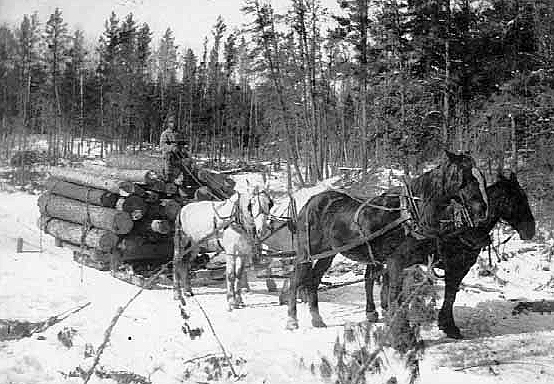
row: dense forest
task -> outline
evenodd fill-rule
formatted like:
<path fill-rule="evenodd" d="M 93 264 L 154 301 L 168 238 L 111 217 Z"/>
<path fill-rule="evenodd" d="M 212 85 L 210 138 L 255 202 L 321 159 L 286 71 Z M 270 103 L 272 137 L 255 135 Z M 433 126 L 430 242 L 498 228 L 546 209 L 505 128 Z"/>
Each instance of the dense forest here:
<path fill-rule="evenodd" d="M 340 14 L 332 14 L 321 6 L 319 0 L 291 0 L 286 13 L 279 14 L 264 0 L 244 0 L 242 11 L 247 28 L 231 30 L 221 17 L 215 20 L 211 35 L 205 38 L 202 53 L 177 46 L 170 27 L 156 43 L 149 26 L 132 15 L 107 15 L 102 35 L 94 42 L 86 42 L 82 30 L 70 31 L 59 8 L 44 23 L 37 14 L 23 15 L 18 26 L 0 25 L 0 127 L 1 157 L 9 157 L 14 148 L 24 148 L 27 134 L 44 134 L 48 139 L 50 156 L 60 157 L 73 153 L 82 154 L 78 138 L 95 138 L 111 149 L 145 149 L 157 142 L 167 113 L 175 113 L 178 127 L 188 136 L 193 152 L 207 154 L 214 160 L 227 156 L 290 159 L 300 183 L 322 179 L 337 166 L 362 167 L 395 163 L 409 170 L 419 170 L 422 163 L 436 156 L 442 148 L 471 152 L 491 169 L 507 164 L 515 166 L 518 162 L 540 172 L 552 172 L 554 141 L 554 3 L 550 0 L 339 0 Z"/>

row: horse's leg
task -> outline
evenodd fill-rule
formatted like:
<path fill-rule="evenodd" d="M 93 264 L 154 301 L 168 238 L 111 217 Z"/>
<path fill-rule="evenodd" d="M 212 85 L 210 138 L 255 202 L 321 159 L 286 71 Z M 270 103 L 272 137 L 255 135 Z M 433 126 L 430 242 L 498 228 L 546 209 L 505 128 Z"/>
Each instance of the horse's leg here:
<path fill-rule="evenodd" d="M 443 330 L 450 338 L 461 339 L 462 335 L 459 328 L 456 325 L 453 316 L 453 307 L 459 287 L 462 281 L 476 261 L 477 256 L 465 254 L 467 255 L 464 257 L 456 257 L 445 262 L 445 291 L 443 304 L 439 312 L 438 321 L 439 329 Z"/>
<path fill-rule="evenodd" d="M 311 271 L 311 275 L 308 284 L 307 282 L 308 300 L 309 306 L 312 319 L 312 325 L 315 327 L 326 327 L 326 325 L 321 317 L 319 312 L 318 301 L 318 293 L 317 291 L 320 284 L 322 278 L 325 272 L 330 266 L 334 257 L 328 257 L 321 259 L 317 260 Z"/>
<path fill-rule="evenodd" d="M 188 244 L 180 230 L 176 230 L 174 237 L 173 273 L 174 297 L 175 300 L 179 300 L 182 293 L 185 293 L 191 295 L 192 293 L 189 274 L 190 258 L 191 249 L 184 249 Z"/>
<path fill-rule="evenodd" d="M 393 253 L 387 260 L 388 288 L 388 301 L 387 306 L 390 310 L 395 311 L 400 303 L 401 297 L 400 298 L 402 287 L 402 278 L 403 262 L 402 255 L 399 249 L 396 249 Z"/>
<path fill-rule="evenodd" d="M 235 274 L 236 278 L 235 301 L 235 308 L 238 308 L 244 306 L 244 303 L 242 297 L 241 288 L 241 284 L 240 282 L 245 280 L 243 276 L 247 274 L 244 266 L 245 262 L 244 261 L 245 255 L 239 255 L 235 257 Z"/>
<path fill-rule="evenodd" d="M 365 278 L 366 307 L 366 319 L 370 322 L 377 322 L 378 318 L 378 314 L 376 310 L 373 294 L 374 285 L 377 271 L 375 265 L 371 263 L 367 264 L 364 278 Z"/>
<path fill-rule="evenodd" d="M 279 305 L 283 305 L 287 303 L 288 303 L 289 298 L 290 294 L 289 295 L 290 283 L 290 277 L 286 279 L 285 279 L 279 293 Z"/>
<path fill-rule="evenodd" d="M 387 311 L 389 307 L 389 299 L 390 301 L 389 292 L 389 282 L 388 269 L 384 269 L 382 273 L 382 279 L 380 297 L 381 303 L 381 307 L 383 311 Z"/>
<path fill-rule="evenodd" d="M 246 292 L 250 292 L 250 288 L 247 275 L 245 266 L 246 264 L 246 259 L 244 259 L 250 256 L 241 256 L 239 257 L 240 261 L 241 269 L 242 270 L 241 275 L 237 273 L 238 283 L 238 285 L 237 289 L 245 288 Z M 251 263 L 247 263 L 251 265 L 253 264 Z"/>
<path fill-rule="evenodd" d="M 297 308 L 297 294 L 298 286 L 303 282 L 303 278 L 310 272 L 311 263 L 301 263 L 295 260 L 295 266 L 294 270 L 289 279 L 289 285 L 288 289 L 289 293 L 288 310 L 288 319 L 286 329 L 292 330 L 294 329 L 298 329 Z"/>
<path fill-rule="evenodd" d="M 235 265 L 235 254 L 226 253 L 226 295 L 228 306 L 228 310 L 231 312 L 235 305 L 235 282 L 236 278 Z"/>

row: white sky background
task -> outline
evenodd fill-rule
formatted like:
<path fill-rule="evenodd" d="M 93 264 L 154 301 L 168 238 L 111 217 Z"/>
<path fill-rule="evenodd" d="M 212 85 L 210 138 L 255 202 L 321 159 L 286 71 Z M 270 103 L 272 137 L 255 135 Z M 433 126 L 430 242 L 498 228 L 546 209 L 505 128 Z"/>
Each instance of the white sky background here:
<path fill-rule="evenodd" d="M 144 22 L 148 23 L 153 33 L 153 48 L 157 47 L 161 36 L 168 27 L 172 29 L 180 52 L 187 48 L 192 48 L 199 57 L 202 53 L 202 46 L 205 35 L 211 40 L 211 30 L 216 21 L 217 16 L 221 15 L 226 23 L 228 32 L 250 20 L 245 17 L 240 10 L 245 0 L 0 0 L 0 24 L 6 23 L 10 26 L 15 26 L 21 22 L 23 15 L 38 11 L 40 21 L 43 27 L 50 15 L 58 6 L 62 11 L 62 15 L 72 33 L 77 28 L 83 30 L 89 43 L 96 43 L 112 10 L 116 13 L 120 20 L 131 11 L 140 25 Z M 283 10 L 289 6 L 291 0 L 272 0 L 276 10 Z M 331 10 L 338 9 L 336 0 L 321 0 L 323 5 Z"/>

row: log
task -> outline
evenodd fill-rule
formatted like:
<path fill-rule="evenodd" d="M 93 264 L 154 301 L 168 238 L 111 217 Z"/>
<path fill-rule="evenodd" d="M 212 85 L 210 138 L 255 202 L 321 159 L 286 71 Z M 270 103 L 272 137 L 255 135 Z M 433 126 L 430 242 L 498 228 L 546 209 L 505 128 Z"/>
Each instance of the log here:
<path fill-rule="evenodd" d="M 165 194 L 171 196 L 176 194 L 178 190 L 178 188 L 175 184 L 171 183 L 165 183 L 165 187 L 164 190 Z"/>
<path fill-rule="evenodd" d="M 157 204 L 149 204 L 144 218 L 149 220 L 156 219 L 166 219 L 166 217 L 163 217 L 164 211 L 163 213 L 164 209 L 159 203 Z"/>
<path fill-rule="evenodd" d="M 90 219 L 90 225 L 97 228 L 111 231 L 117 234 L 125 234 L 130 232 L 133 226 L 133 222 L 129 213 L 114 209 L 92 205 L 88 205 L 83 202 L 48 193 L 43 193 L 38 200 L 40 211 L 43 215 L 81 224 L 87 220 L 87 214 Z"/>
<path fill-rule="evenodd" d="M 92 248 L 85 246 L 81 246 L 77 245 L 67 242 L 62 242 L 63 247 L 68 249 L 81 255 L 81 254 L 94 261 L 111 262 L 112 257 L 120 258 L 120 251 L 116 248 L 115 248 L 108 252 L 105 252 L 98 249 Z"/>
<path fill-rule="evenodd" d="M 143 198 L 135 195 L 130 195 L 130 196 L 119 198 L 116 204 L 116 209 L 128 213 L 133 221 L 140 220 L 145 214 L 147 210 L 147 206 Z"/>
<path fill-rule="evenodd" d="M 55 167 L 49 167 L 48 170 L 51 176 L 66 181 L 81 185 L 106 190 L 118 194 L 126 195 L 134 193 L 137 194 L 144 194 L 144 190 L 134 183 L 117 179 L 106 177 L 92 173 L 87 173 L 84 169 Z"/>
<path fill-rule="evenodd" d="M 105 160 L 108 166 L 121 168 L 128 169 L 151 169 L 157 172 L 162 172 L 164 167 L 164 160 L 159 156 L 151 156 L 144 154 L 135 155 L 117 154 L 110 154 Z"/>
<path fill-rule="evenodd" d="M 138 234 L 146 233 L 150 232 L 154 232 L 157 234 L 167 235 L 172 232 L 172 224 L 168 220 L 158 219 L 153 219 L 151 220 L 142 220 L 135 223 L 134 227 L 132 232 Z"/>
<path fill-rule="evenodd" d="M 93 165 L 86 168 L 87 171 L 110 178 L 122 180 L 140 184 L 143 189 L 167 194 L 168 195 L 174 195 L 177 191 L 176 184 L 164 182 L 162 175 L 152 170 L 136 169 L 124 169 L 110 168 Z"/>
<path fill-rule="evenodd" d="M 159 194 L 153 191 L 146 190 L 145 193 L 144 200 L 147 205 L 151 205 L 158 204 L 160 203 L 160 199 Z"/>
<path fill-rule="evenodd" d="M 96 165 L 88 165 L 85 169 L 87 172 L 105 176 L 105 177 L 130 181 L 134 183 L 143 183 L 147 185 L 151 183 L 155 183 L 162 180 L 160 175 L 153 170 L 145 169 L 124 169 L 107 167 Z"/>
<path fill-rule="evenodd" d="M 83 229 L 82 225 L 54 218 L 44 217 L 44 227 L 45 232 L 64 241 L 72 243 L 76 245 L 80 245 Z M 112 232 L 103 229 L 91 228 L 86 234 L 84 241 L 85 245 L 91 248 L 95 248 L 106 252 L 112 250 L 117 245 L 119 238 Z"/>
<path fill-rule="evenodd" d="M 163 218 L 167 218 L 169 221 L 174 222 L 179 213 L 181 209 L 181 205 L 174 200 L 172 199 L 161 199 L 160 208 L 161 206 L 160 215 Z"/>
<path fill-rule="evenodd" d="M 215 195 L 220 198 L 225 199 L 234 194 L 234 190 L 235 184 L 234 180 L 224 175 L 209 171 L 205 169 L 199 169 L 197 173 L 197 177 L 200 182 L 204 185 L 208 186 Z"/>
<path fill-rule="evenodd" d="M 121 253 L 120 261 L 141 260 L 152 259 L 165 260 L 173 257 L 173 243 L 171 239 L 167 239 L 166 241 L 161 241 L 154 243 L 148 242 L 143 238 L 139 236 L 127 236 L 122 240 L 118 246 Z"/>
<path fill-rule="evenodd" d="M 74 252 L 73 257 L 74 261 L 80 264 L 82 264 L 88 267 L 96 269 L 102 271 L 109 271 L 110 269 L 110 265 L 111 265 L 110 261 L 94 260 L 93 260 L 86 255 L 87 254 L 82 254 L 78 252 Z"/>
<path fill-rule="evenodd" d="M 91 204 L 105 207 L 114 208 L 118 198 L 117 194 L 101 189 L 87 187 L 58 179 L 59 178 L 50 177 L 46 183 L 46 187 L 49 192 L 72 199 L 90 203 Z"/>

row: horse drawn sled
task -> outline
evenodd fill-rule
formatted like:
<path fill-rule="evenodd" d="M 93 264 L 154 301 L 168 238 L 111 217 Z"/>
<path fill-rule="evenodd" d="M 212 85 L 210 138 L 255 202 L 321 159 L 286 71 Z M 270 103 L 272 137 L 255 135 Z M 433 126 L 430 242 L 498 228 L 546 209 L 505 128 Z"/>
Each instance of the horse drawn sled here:
<path fill-rule="evenodd" d="M 452 308 L 461 281 L 476 261 L 481 249 L 489 243 L 489 232 L 499 220 L 506 222 L 525 240 L 534 236 L 535 224 L 526 196 L 513 173 L 509 178 L 500 175 L 496 183 L 486 187 L 483 177 L 471 156 L 447 153 L 446 158 L 434 169 L 370 199 L 360 199 L 325 186 L 320 191 L 311 191 L 302 202 L 292 196 L 278 212 L 267 190 L 251 186 L 240 192 L 234 191 L 234 183 L 219 179 L 217 186 L 231 186 L 227 193 L 216 200 L 212 195 L 185 199 L 168 193 L 169 185 L 160 183 L 150 174 L 148 178 L 143 174 L 129 185 L 119 179 L 103 177 L 102 184 L 83 183 L 83 173 L 73 178 L 56 176 L 48 192 L 39 201 L 42 228 L 57 238 L 60 244 L 72 248 L 77 259 L 99 263 L 133 283 L 143 286 L 153 269 L 138 270 L 139 265 L 173 264 L 173 275 L 158 276 L 158 286 L 173 286 L 178 294 L 191 293 L 191 286 L 226 281 L 229 309 L 243 306 L 239 285 L 250 257 L 259 278 L 283 277 L 291 283 L 287 297 L 289 318 L 287 328 L 297 328 L 296 298 L 299 291 L 305 292 L 314 326 L 325 326 L 318 310 L 317 290 L 337 253 L 365 265 L 366 311 L 368 320 L 375 320 L 377 316 L 373 294 L 373 283 L 386 265 L 386 282 L 382 290 L 381 306 L 397 305 L 401 298 L 401 275 L 404 268 L 414 264 L 426 264 L 431 256 L 445 272 L 445 299 L 439 315 L 439 325 L 449 336 L 460 337 L 461 333 L 454 323 Z M 73 187 L 71 195 L 60 196 L 62 183 L 72 183 L 82 188 Z M 142 212 L 137 197 L 147 206 Z M 216 252 L 220 255 L 208 257 L 202 254 Z M 263 249 L 261 253 L 252 253 L 252 249 Z"/>

